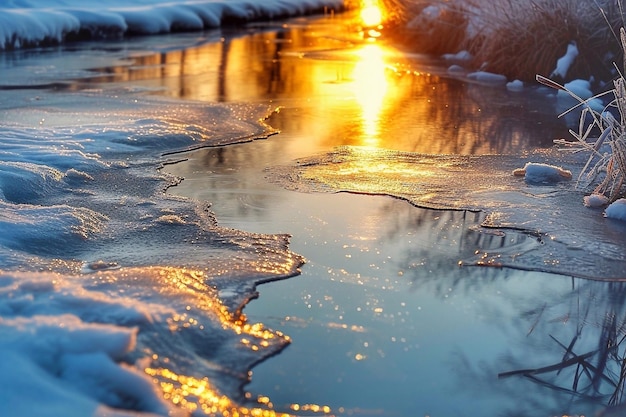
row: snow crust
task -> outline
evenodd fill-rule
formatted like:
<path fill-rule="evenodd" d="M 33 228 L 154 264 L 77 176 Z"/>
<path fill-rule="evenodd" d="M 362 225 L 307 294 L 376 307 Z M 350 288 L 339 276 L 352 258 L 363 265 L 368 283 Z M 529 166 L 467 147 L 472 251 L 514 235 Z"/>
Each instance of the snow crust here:
<path fill-rule="evenodd" d="M 0 6 L 0 49 L 15 48 L 38 45 L 42 43 L 61 43 L 70 35 L 92 38 L 114 38 L 129 34 L 152 34 L 217 27 L 230 21 L 248 21 L 286 17 L 322 11 L 326 8 L 339 9 L 343 8 L 343 0 L 266 0 L 261 2 L 257 0 L 193 0 L 174 2 L 167 0 L 108 0 L 96 2 L 87 2 L 79 0 L 14 0 L 3 2 Z"/>

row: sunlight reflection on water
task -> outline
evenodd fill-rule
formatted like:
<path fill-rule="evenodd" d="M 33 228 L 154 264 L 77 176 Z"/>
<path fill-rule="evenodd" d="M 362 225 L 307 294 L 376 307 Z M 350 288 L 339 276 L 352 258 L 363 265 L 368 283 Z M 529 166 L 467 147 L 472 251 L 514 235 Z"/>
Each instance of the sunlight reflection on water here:
<path fill-rule="evenodd" d="M 610 383 L 584 385 L 588 398 L 566 390 L 583 378 L 579 372 L 542 372 L 549 382 L 532 384 L 529 377 L 497 379 L 499 372 L 558 364 L 565 354 L 561 345 L 576 344 L 576 352 L 591 351 L 623 334 L 621 321 L 605 319 L 623 316 L 623 300 L 606 304 L 615 288 L 588 281 L 496 268 L 458 268 L 457 261 L 464 256 L 505 245 L 524 252 L 541 243 L 523 233 L 479 230 L 484 213 L 419 210 L 401 201 L 369 196 L 313 195 L 287 192 L 265 181 L 265 168 L 347 145 L 373 156 L 391 150 L 437 155 L 484 155 L 517 157 L 530 149 L 549 146 L 554 138 L 567 133 L 555 119 L 545 95 L 530 91 L 521 95 L 449 78 L 438 62 L 395 51 L 378 43 L 364 43 L 350 32 L 337 32 L 337 21 L 295 21 L 289 25 L 264 27 L 250 33 L 212 34 L 188 49 L 137 54 L 131 62 L 114 69 L 100 69 L 107 81 L 138 84 L 171 96 L 194 100 L 267 102 L 280 108 L 267 122 L 284 132 L 263 142 L 192 152 L 185 163 L 166 167 L 166 171 L 186 178 L 173 192 L 211 202 L 221 225 L 252 231 L 292 233 L 292 249 L 308 258 L 301 277 L 263 287 L 261 299 L 246 308 L 250 315 L 289 334 L 294 342 L 285 352 L 257 367 L 248 392 L 270 397 L 278 409 L 293 410 L 297 404 L 330 404 L 333 413 L 399 415 L 494 415 L 527 415 L 596 410 L 611 390 Z M 380 158 L 362 158 L 371 164 L 354 168 L 355 184 L 364 184 L 359 174 L 403 176 L 411 170 Z M 594 359 L 612 379 L 620 363 L 605 361 L 613 352 L 598 351 Z M 451 185 L 442 177 L 442 188 Z"/>

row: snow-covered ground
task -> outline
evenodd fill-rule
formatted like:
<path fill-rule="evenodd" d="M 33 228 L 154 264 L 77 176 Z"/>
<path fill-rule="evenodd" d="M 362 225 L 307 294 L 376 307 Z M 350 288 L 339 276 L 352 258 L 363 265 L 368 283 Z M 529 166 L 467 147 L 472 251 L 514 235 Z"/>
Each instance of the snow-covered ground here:
<path fill-rule="evenodd" d="M 284 347 L 289 341 L 280 334 L 246 322 L 236 312 L 251 295 L 256 283 L 295 275 L 302 259 L 288 250 L 286 236 L 252 234 L 219 227 L 204 205 L 164 195 L 163 190 L 176 179 L 158 174 L 156 165 L 161 153 L 195 145 L 204 140 L 226 143 L 265 135 L 265 128 L 254 122 L 264 110 L 251 107 L 194 105 L 158 100 L 111 97 L 96 92 L 92 94 L 54 95 L 42 94 L 35 105 L 3 110 L 0 134 L 0 342 L 0 416 L 89 416 L 186 415 L 193 408 L 189 403 L 177 408 L 159 392 L 166 386 L 170 396 L 183 389 L 179 374 L 204 387 L 204 393 L 193 406 L 221 407 L 232 412 L 238 406 L 218 400 L 225 392 L 231 399 L 246 380 L 248 366 Z M 219 374 L 220 387 L 202 379 Z"/>
<path fill-rule="evenodd" d="M 32 46 L 44 43 L 61 42 L 69 36 L 75 37 L 80 36 L 92 38 L 115 38 L 128 34 L 152 34 L 217 27 L 226 22 L 281 18 L 326 10 L 339 10 L 343 8 L 344 0 L 192 0 L 182 1 L 160 0 L 112 0 L 93 2 L 87 2 L 79 0 L 7 0 L 0 5 L 0 49 L 17 48 L 25 45 Z"/>

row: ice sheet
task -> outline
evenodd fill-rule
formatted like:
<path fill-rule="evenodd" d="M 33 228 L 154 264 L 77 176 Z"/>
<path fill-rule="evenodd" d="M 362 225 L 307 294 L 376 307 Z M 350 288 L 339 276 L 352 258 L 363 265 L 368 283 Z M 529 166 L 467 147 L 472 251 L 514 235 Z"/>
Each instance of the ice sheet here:
<path fill-rule="evenodd" d="M 500 248 L 478 253 L 471 258 L 459 260 L 465 265 L 478 265 L 496 267 L 508 267 L 549 272 L 595 279 L 624 279 L 623 263 L 626 259 L 623 252 L 626 223 L 604 218 L 601 209 L 589 209 L 582 204 L 584 192 L 576 188 L 575 182 L 564 178 L 544 183 L 529 182 L 512 173 L 518 169 L 523 169 L 527 162 L 555 165 L 576 173 L 582 168 L 582 160 L 554 149 L 529 155 L 515 156 L 489 155 L 479 156 L 429 155 L 354 147 L 340 147 L 329 153 L 295 161 L 293 165 L 274 167 L 268 170 L 269 178 L 289 189 L 307 192 L 346 192 L 395 196 L 420 207 L 459 210 L 484 211 L 487 215 L 482 227 L 497 230 L 510 236 Z M 528 236 L 520 246 L 519 234 Z"/>

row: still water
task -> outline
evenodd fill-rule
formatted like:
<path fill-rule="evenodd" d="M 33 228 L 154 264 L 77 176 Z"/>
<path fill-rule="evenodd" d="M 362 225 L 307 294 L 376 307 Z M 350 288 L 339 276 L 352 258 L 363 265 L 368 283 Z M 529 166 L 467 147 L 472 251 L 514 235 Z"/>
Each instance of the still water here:
<path fill-rule="evenodd" d="M 271 169 L 342 147 L 397 151 L 433 155 L 499 156 L 504 160 L 547 151 L 555 138 L 567 136 L 567 127 L 557 120 L 554 101 L 538 88 L 515 94 L 504 88 L 471 83 L 446 71 L 448 63 L 396 50 L 384 39 L 366 40 L 348 16 L 303 19 L 236 30 L 146 39 L 142 49 L 124 51 L 126 58 L 118 66 L 97 68 L 91 82 L 105 82 L 188 100 L 215 102 L 267 104 L 269 117 L 264 121 L 278 132 L 265 140 L 231 146 L 200 149 L 173 155 L 163 170 L 185 179 L 168 192 L 210 202 L 220 225 L 251 232 L 291 234 L 291 250 L 307 258 L 301 276 L 260 286 L 259 297 L 244 309 L 250 318 L 291 336 L 291 345 L 279 354 L 255 366 L 244 397 L 272 404 L 273 409 L 304 415 L 399 416 L 516 416 L 591 415 L 611 403 L 621 403 L 621 368 L 625 286 L 618 284 L 542 272 L 492 267 L 459 266 L 459 262 L 478 253 L 505 247 L 509 254 L 535 250 L 536 238 L 514 230 L 488 230 L 480 226 L 487 214 L 481 210 L 428 210 L 388 196 L 339 193 L 306 193 L 296 177 L 290 187 L 274 180 Z"/>

